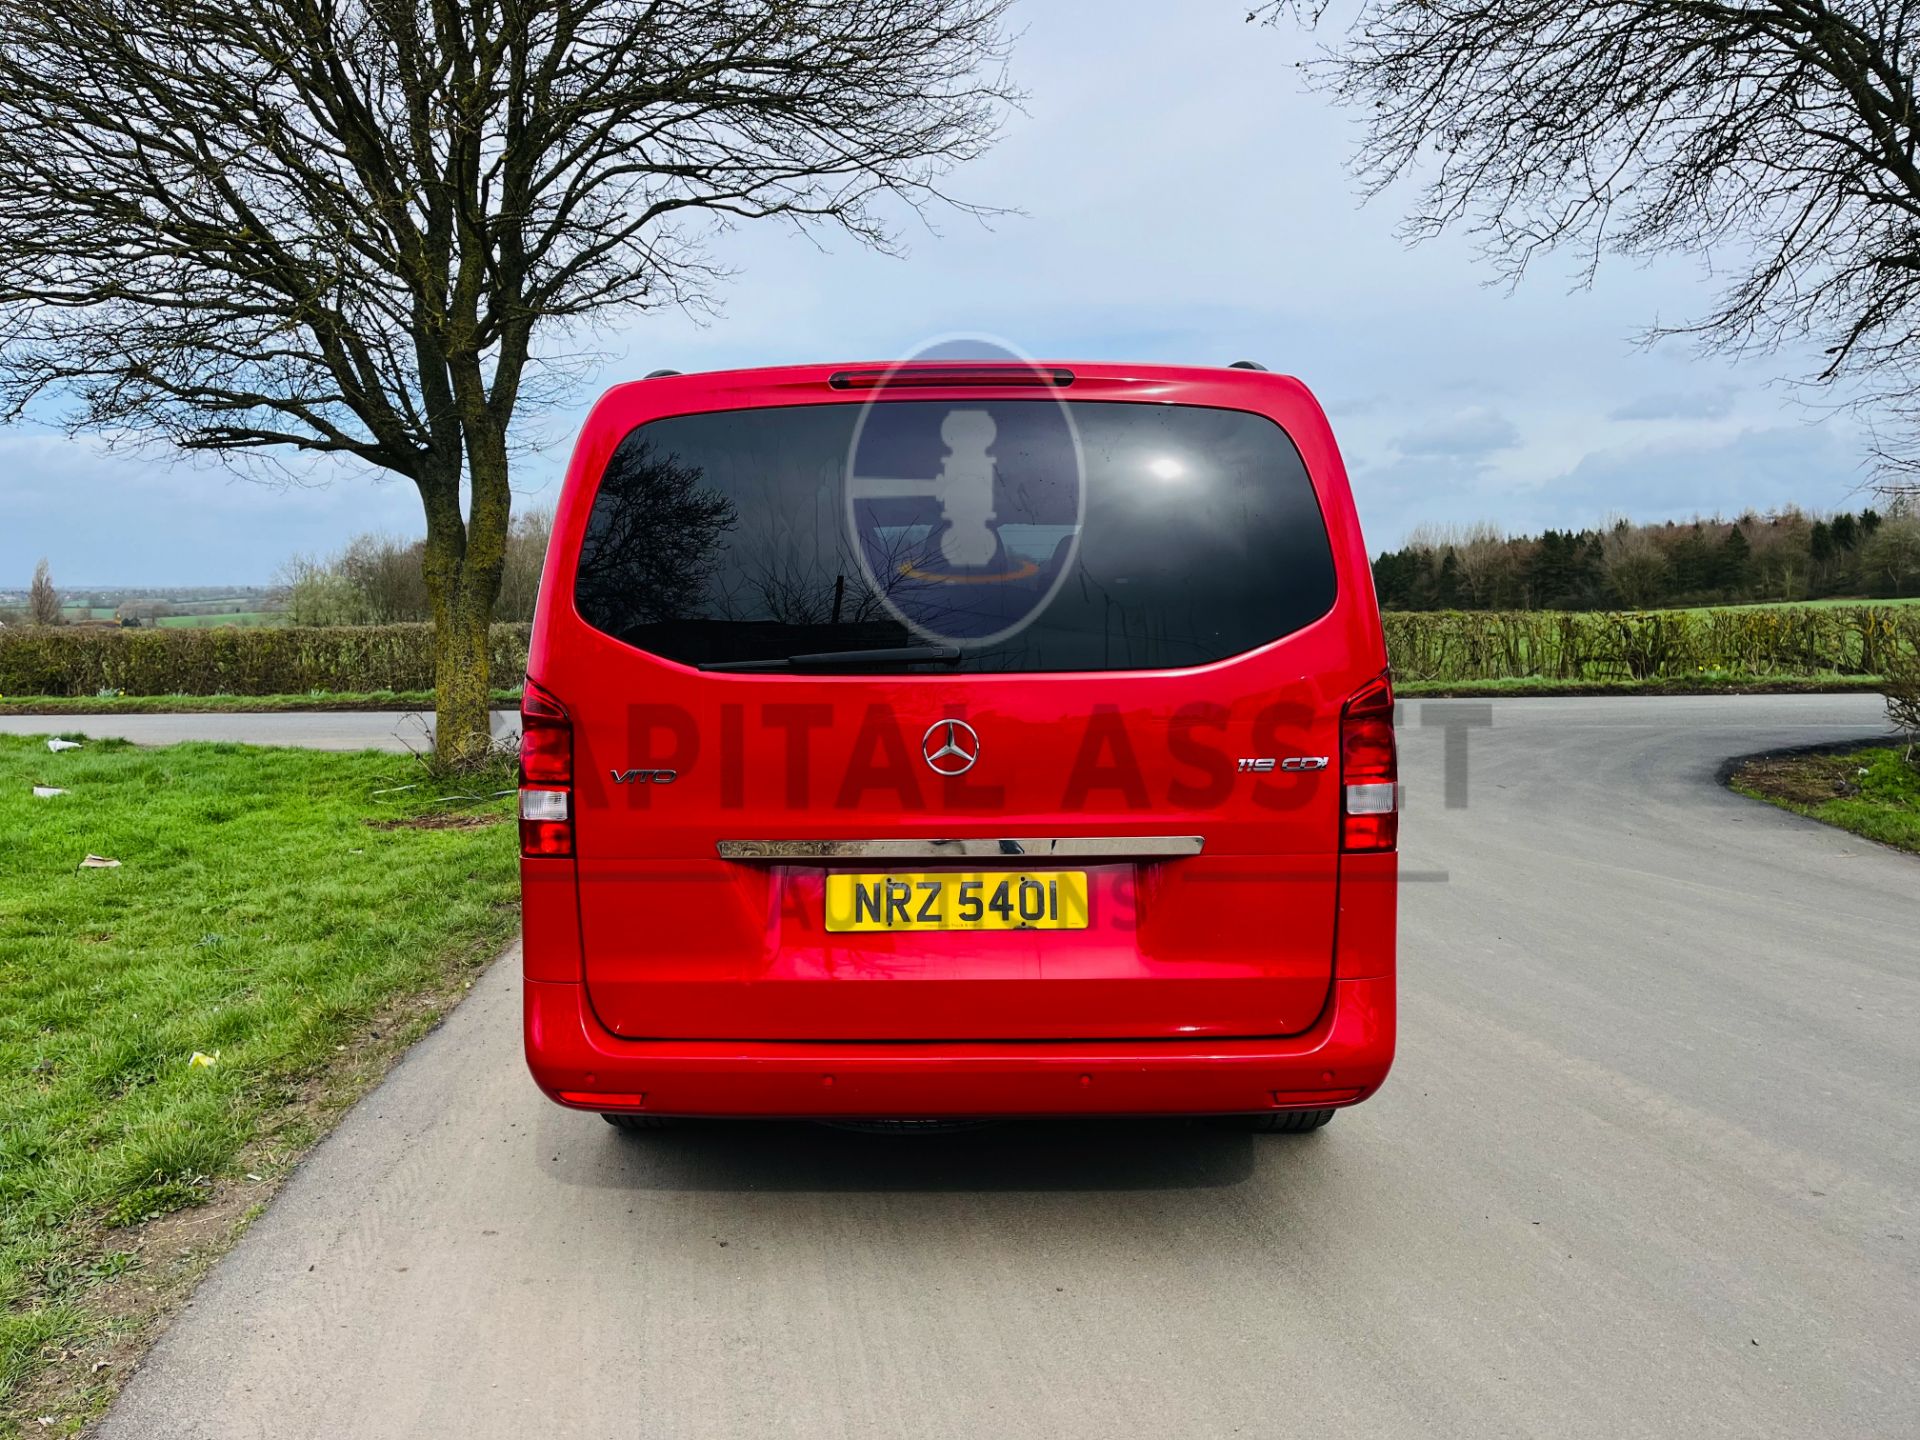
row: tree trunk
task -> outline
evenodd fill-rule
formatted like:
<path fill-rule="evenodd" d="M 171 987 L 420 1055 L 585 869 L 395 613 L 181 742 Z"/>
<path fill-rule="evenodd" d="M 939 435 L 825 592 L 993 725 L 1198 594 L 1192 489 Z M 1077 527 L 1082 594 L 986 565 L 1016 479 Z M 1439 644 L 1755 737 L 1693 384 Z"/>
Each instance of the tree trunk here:
<path fill-rule="evenodd" d="M 444 620 L 436 619 L 436 686 L 435 763 L 445 769 L 465 769 L 485 757 L 491 747 L 490 714 L 491 681 L 488 651 L 490 606 L 479 606 L 463 595 Z"/>
<path fill-rule="evenodd" d="M 457 770 L 483 754 L 490 741 L 488 702 L 487 625 L 483 614 L 476 624 L 475 609 L 465 594 L 466 527 L 459 512 L 457 479 L 449 486 L 421 482 L 428 522 L 423 564 L 433 616 L 435 652 L 435 767 Z"/>
<path fill-rule="evenodd" d="M 459 507 L 459 465 L 443 468 L 419 481 L 428 521 L 423 563 L 435 625 L 435 765 L 444 770 L 465 769 L 484 759 L 491 749 L 489 631 L 503 566 L 510 502 L 504 435 L 490 435 L 468 447 L 471 514 L 463 519 Z"/>
<path fill-rule="evenodd" d="M 428 596 L 434 610 L 434 764 L 443 770 L 465 770 L 492 752 L 492 675 L 488 670 L 488 638 L 502 570 L 507 562 L 507 525 L 513 516 L 513 494 L 507 485 L 507 431 L 484 402 L 476 374 L 456 374 L 455 395 L 480 394 L 480 403 L 465 403 L 460 420 L 469 493 L 467 515 L 461 515 L 461 462 L 451 457 L 420 476 L 420 497 L 426 506 L 426 549 L 422 558 Z"/>

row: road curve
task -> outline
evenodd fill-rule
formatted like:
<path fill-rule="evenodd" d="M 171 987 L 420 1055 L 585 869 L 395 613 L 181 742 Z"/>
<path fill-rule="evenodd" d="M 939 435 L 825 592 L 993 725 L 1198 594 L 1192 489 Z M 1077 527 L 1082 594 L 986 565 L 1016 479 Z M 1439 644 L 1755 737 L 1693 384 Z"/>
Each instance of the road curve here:
<path fill-rule="evenodd" d="M 1920 862 L 1724 792 L 1713 776 L 1728 755 L 1885 731 L 1875 699 L 1800 697 L 1505 701 L 1470 732 L 1465 808 L 1443 805 L 1441 711 L 1408 707 L 1401 1059 L 1382 1095 L 1312 1137 L 1255 1137 L 1170 1125 L 1022 1126 L 949 1137 L 869 1137 L 796 1126 L 743 1126 L 634 1138 L 545 1104 L 522 1072 L 511 956 L 319 1147 L 140 1367 L 100 1433 L 115 1440 L 227 1437 L 674 1437 L 1557 1436 L 1886 1436 L 1911 1433 L 1920 1410 Z"/>

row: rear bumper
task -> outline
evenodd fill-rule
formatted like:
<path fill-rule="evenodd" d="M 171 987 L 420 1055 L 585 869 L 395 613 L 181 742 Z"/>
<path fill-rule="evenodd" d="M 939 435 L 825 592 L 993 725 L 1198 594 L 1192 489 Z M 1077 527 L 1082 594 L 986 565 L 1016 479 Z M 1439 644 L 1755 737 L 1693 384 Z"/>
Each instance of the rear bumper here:
<path fill-rule="evenodd" d="M 1219 1114 L 1358 1104 L 1381 1086 L 1392 1063 L 1395 1038 L 1395 981 L 1390 975 L 1336 980 L 1320 1020 L 1301 1036 L 1260 1040 L 853 1044 L 728 1041 L 634 1041 L 615 1037 L 598 1024 L 581 983 L 530 979 L 525 982 L 524 1046 L 534 1080 L 549 1097 L 572 1108 L 690 1116 L 911 1118 L 934 1117 Z"/>

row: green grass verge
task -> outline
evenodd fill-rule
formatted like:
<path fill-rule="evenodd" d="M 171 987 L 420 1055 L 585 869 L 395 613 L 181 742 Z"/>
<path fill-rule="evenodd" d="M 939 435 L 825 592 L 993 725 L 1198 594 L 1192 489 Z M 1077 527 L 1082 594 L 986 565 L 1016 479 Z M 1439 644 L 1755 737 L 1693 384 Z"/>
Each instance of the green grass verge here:
<path fill-rule="evenodd" d="M 1879 692 L 1884 682 L 1878 678 L 1834 674 L 1810 676 L 1765 676 L 1709 671 L 1685 678 L 1571 681 L 1530 678 L 1453 681 L 1395 680 L 1395 692 L 1402 698 L 1640 695 L 1822 693 Z"/>
<path fill-rule="evenodd" d="M 1873 747 L 1839 753 L 1804 753 L 1757 757 L 1738 766 L 1729 779 L 1733 789 L 1887 845 L 1920 854 L 1920 768 L 1906 762 L 1899 748 Z"/>
<path fill-rule="evenodd" d="M 454 828 L 375 827 L 368 823 L 428 814 L 435 787 L 375 794 L 423 779 L 408 757 L 190 744 L 154 749 L 101 740 L 55 755 L 37 738 L 0 739 L 0 1048 L 0 1431 L 58 1435 L 104 1403 L 106 1385 L 73 1359 L 136 1343 L 154 1315 L 109 1294 L 119 1276 L 144 1269 L 129 1290 L 158 1292 L 176 1241 L 149 1252 L 141 1235 L 252 1184 L 258 1193 L 205 1240 L 222 1247 L 355 1084 L 366 1084 L 509 937 L 517 924 L 514 829 L 509 822 Z M 120 859 L 118 869 L 79 869 L 87 853 Z M 59 786 L 70 793 L 38 799 L 34 785 Z M 211 1067 L 190 1064 L 195 1051 L 218 1058 Z M 386 1057 L 368 1069 L 369 1046 Z"/>
<path fill-rule="evenodd" d="M 372 692 L 319 692 L 302 695 L 241 696 L 237 695 L 180 695 L 81 697 L 61 696 L 0 696 L 0 714 L 45 716 L 164 713 L 261 713 L 285 711 L 432 711 L 435 695 L 430 691 L 376 691 Z M 521 697 L 518 689 L 493 691 L 494 703 L 504 708 L 516 708 Z"/>
<path fill-rule="evenodd" d="M 1920 605 L 1920 597 L 1873 598 L 1869 597 L 1830 597 L 1811 600 L 1757 602 L 1711 606 L 1682 607 L 1675 613 L 1707 614 L 1719 611 L 1733 611 L 1783 609 L 1839 609 L 1903 607 Z"/>

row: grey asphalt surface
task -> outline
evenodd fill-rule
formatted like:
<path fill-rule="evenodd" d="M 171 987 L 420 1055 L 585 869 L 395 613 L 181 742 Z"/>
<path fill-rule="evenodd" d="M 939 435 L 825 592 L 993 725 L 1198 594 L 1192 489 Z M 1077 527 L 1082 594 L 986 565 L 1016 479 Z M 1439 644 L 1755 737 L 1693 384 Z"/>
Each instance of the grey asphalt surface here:
<path fill-rule="evenodd" d="M 511 1437 L 1718 1436 L 1902 1436 L 1920 1427 L 1920 862 L 1722 791 L 1713 777 L 1728 755 L 1885 732 L 1871 697 L 1504 701 L 1470 738 L 1467 806 L 1442 805 L 1442 734 L 1408 707 L 1400 1060 L 1384 1092 L 1312 1137 L 1245 1136 L 1180 1125 L 1022 1126 L 940 1137 L 876 1137 L 795 1126 L 740 1126 L 632 1137 L 545 1103 L 522 1071 L 512 955 L 322 1144 L 161 1340 L 100 1432 L 107 1437 Z M 262 738 L 290 739 L 297 717 L 256 717 Z"/>
<path fill-rule="evenodd" d="M 313 712 L 54 716 L 0 715 L 0 734 L 62 734 L 72 732 L 155 745 L 197 740 L 294 746 L 326 750 L 384 749 L 396 752 L 431 748 L 432 715 L 406 712 L 342 712 Z M 491 718 L 495 738 L 518 731 L 518 714 L 512 711 L 495 711 Z"/>

